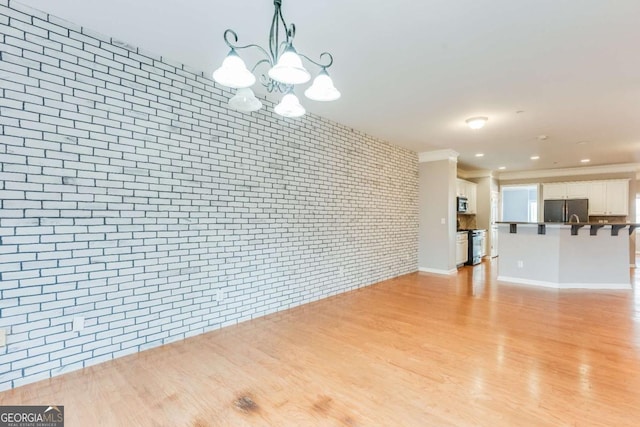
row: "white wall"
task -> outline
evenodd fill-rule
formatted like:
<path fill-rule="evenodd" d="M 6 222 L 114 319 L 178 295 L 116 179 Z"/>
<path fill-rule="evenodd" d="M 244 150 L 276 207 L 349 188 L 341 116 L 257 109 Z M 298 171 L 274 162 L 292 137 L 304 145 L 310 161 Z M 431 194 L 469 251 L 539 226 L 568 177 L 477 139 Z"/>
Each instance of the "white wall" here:
<path fill-rule="evenodd" d="M 455 251 L 456 215 L 455 202 L 456 162 L 449 159 L 419 163 L 419 235 L 418 266 L 421 270 L 439 273 L 449 273 L 455 270 Z"/>

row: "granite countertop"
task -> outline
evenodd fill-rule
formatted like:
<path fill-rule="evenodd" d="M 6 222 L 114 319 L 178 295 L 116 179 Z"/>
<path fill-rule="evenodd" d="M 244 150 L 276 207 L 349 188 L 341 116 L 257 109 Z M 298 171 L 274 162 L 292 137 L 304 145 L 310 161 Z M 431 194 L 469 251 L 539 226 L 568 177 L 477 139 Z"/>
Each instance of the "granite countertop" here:
<path fill-rule="evenodd" d="M 606 223 L 598 222 L 533 222 L 511 221 L 499 221 L 495 224 L 507 224 L 530 225 L 576 225 L 587 226 L 591 225 L 604 226 L 610 225 L 625 226 L 629 226 L 640 227 L 640 224 L 636 223 L 624 222 L 610 222 Z"/>

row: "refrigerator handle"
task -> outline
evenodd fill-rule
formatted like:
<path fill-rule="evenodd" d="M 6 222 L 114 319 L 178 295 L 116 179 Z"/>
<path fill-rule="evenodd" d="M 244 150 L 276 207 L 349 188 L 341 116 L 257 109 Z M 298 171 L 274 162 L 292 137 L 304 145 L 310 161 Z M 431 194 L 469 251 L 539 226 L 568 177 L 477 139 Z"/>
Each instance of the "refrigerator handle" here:
<path fill-rule="evenodd" d="M 568 207 L 566 201 L 563 206 L 563 222 L 567 222 L 568 221 L 567 216 L 568 218 Z"/>

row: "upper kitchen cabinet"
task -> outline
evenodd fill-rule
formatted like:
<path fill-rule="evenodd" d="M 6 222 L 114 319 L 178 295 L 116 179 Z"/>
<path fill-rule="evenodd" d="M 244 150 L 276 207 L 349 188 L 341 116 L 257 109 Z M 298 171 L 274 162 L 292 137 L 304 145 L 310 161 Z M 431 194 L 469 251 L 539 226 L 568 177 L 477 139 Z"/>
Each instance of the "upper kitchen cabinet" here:
<path fill-rule="evenodd" d="M 628 180 L 610 180 L 608 181 L 595 181 L 589 183 L 589 215 L 596 216 L 627 216 L 629 213 L 629 184 Z"/>
<path fill-rule="evenodd" d="M 556 199 L 564 199 L 589 198 L 589 182 L 562 182 L 560 183 L 547 183 L 543 184 L 543 200 Z"/>
<path fill-rule="evenodd" d="M 462 179 L 457 179 L 456 184 L 456 191 L 457 197 L 466 197 L 468 201 L 468 208 L 467 213 L 471 214 L 475 214 L 477 211 L 477 184 L 472 182 L 467 181 Z"/>
<path fill-rule="evenodd" d="M 588 181 L 549 183 L 543 184 L 543 200 L 558 199 L 571 199 L 588 198 L 589 202 L 589 215 L 594 216 L 627 216 L 629 213 L 629 181 L 625 179 L 619 179 L 617 180 Z"/>
<path fill-rule="evenodd" d="M 467 197 L 467 189 L 466 185 L 467 181 L 461 179 L 457 179 L 456 182 L 456 196 L 459 197 Z"/>

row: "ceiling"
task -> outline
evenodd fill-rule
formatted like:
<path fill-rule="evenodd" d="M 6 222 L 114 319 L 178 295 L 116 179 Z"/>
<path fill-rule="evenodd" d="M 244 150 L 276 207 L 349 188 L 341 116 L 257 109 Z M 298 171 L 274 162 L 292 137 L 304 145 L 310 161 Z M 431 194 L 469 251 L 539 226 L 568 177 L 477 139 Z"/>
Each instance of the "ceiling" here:
<path fill-rule="evenodd" d="M 579 160 L 589 158 L 592 165 L 640 163 L 640 2 L 636 0 L 421 0 L 372 1 L 368 0 L 283 0 L 284 20 L 297 24 L 296 49 L 315 59 L 324 50 L 332 53 L 336 62 L 329 70 L 343 98 L 329 104 L 300 99 L 309 111 L 418 152 L 443 149 L 457 150 L 461 167 L 468 170 L 496 170 L 503 165 L 508 172 L 584 166 Z M 187 65 L 208 75 L 217 68 L 228 51 L 221 36 L 228 27 L 237 31 L 241 43 L 256 43 L 266 46 L 274 6 L 270 0 L 239 0 L 222 2 L 214 0 L 55 0 L 20 0 L 27 5 Z M 482 130 L 467 129 L 465 118 L 484 115 L 490 119 Z M 312 75 L 318 70 L 309 65 Z"/>

